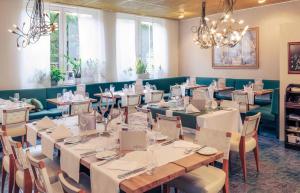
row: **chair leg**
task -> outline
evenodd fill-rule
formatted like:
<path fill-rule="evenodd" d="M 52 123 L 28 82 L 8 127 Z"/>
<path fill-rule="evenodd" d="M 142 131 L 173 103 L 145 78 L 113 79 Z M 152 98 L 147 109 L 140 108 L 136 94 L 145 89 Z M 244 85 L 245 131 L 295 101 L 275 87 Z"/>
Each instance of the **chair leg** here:
<path fill-rule="evenodd" d="M 4 168 L 2 164 L 2 175 L 1 173 L 2 177 L 1 189 L 1 193 L 4 193 L 5 180 L 6 180 L 7 173 Z"/>
<path fill-rule="evenodd" d="M 14 175 L 12 171 L 9 175 L 9 182 L 8 193 L 12 193 L 13 192 L 14 182 Z"/>
<path fill-rule="evenodd" d="M 246 163 L 246 159 L 245 144 L 245 139 L 242 135 L 241 141 L 240 139 L 239 151 L 241 162 L 242 169 L 243 171 L 244 180 L 246 183 L 247 174 Z"/>
<path fill-rule="evenodd" d="M 255 158 L 256 164 L 257 172 L 259 172 L 259 167 L 260 169 L 259 164 L 259 149 L 258 144 L 257 144 L 255 149 L 253 150 Z"/>
<path fill-rule="evenodd" d="M 16 183 L 16 181 L 15 179 L 14 186 L 14 193 L 19 193 L 20 188 L 19 187 Z"/>

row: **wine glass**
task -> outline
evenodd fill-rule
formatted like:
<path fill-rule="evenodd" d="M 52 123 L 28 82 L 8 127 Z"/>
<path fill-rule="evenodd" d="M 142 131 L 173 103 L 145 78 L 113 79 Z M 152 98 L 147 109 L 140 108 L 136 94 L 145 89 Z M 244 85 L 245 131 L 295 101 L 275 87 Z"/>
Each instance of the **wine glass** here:
<path fill-rule="evenodd" d="M 19 93 L 15 93 L 14 96 L 14 101 L 17 102 L 19 101 L 20 97 Z"/>
<path fill-rule="evenodd" d="M 62 107 L 62 115 L 64 119 L 65 121 L 66 119 L 69 115 L 69 105 L 66 105 Z"/>
<path fill-rule="evenodd" d="M 86 119 L 82 118 L 79 119 L 80 128 L 81 132 L 83 132 L 83 134 L 81 138 L 82 143 L 83 142 L 86 142 L 87 141 L 87 137 L 85 133 L 84 132 L 88 131 L 87 130 L 88 121 Z"/>

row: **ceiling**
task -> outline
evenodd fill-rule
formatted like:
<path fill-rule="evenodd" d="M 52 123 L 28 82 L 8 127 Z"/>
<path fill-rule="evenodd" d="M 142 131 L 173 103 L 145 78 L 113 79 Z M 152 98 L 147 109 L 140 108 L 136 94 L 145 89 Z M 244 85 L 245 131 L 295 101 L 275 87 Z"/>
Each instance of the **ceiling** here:
<path fill-rule="evenodd" d="M 122 12 L 135 14 L 149 16 L 159 17 L 173 19 L 178 19 L 180 15 L 184 15 L 184 18 L 188 18 L 200 16 L 201 4 L 201 0 L 46 0 L 44 1 L 55 3 L 60 3 L 70 5 L 74 5 L 86 7 L 95 8 L 111 11 L 118 12 Z M 291 0 L 266 0 L 266 2 L 262 4 L 258 4 L 258 0 L 236 0 L 235 10 L 261 6 L 268 4 L 280 3 L 289 1 Z M 213 14 L 222 11 L 222 0 L 207 0 L 207 14 Z"/>

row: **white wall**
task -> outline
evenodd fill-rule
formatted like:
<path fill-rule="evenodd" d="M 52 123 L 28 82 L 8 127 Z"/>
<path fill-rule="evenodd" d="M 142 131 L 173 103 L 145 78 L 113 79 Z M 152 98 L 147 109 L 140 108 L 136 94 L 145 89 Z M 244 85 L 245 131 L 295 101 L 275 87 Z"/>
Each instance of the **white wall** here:
<path fill-rule="evenodd" d="M 50 48 L 46 46 L 45 42 L 49 41 L 49 36 L 44 38 L 36 44 L 21 50 L 18 50 L 16 44 L 16 36 L 10 34 L 7 30 L 12 27 L 12 24 L 20 24 L 24 21 L 21 19 L 25 14 L 24 9 L 27 1 L 23 0 L 0 0 L 0 81 L 0 90 L 12 89 L 29 88 L 45 87 L 50 85 L 49 75 L 50 69 Z M 106 59 L 106 73 L 107 79 L 111 81 L 116 80 L 116 60 L 115 25 L 116 13 L 103 11 L 103 19 Z M 169 57 L 168 74 L 170 76 L 177 76 L 179 69 L 178 64 L 179 59 L 178 52 L 179 22 L 175 20 L 165 20 L 165 22 L 168 34 L 168 43 L 169 48 L 168 53 Z"/>
<path fill-rule="evenodd" d="M 300 75 L 292 74 L 288 74 L 288 42 L 300 42 L 300 21 L 296 22 L 298 23 L 292 23 L 284 24 L 280 26 L 280 79 L 281 83 L 280 88 L 280 124 L 281 130 L 280 135 L 282 140 L 284 137 L 284 130 L 285 124 L 284 120 L 285 116 L 285 109 L 284 105 L 285 97 L 285 90 L 288 85 L 289 84 L 293 83 L 300 84 Z"/>
<path fill-rule="evenodd" d="M 251 27 L 259 27 L 259 34 L 260 38 L 259 45 L 259 69 L 237 70 L 239 69 L 212 69 L 212 54 L 211 49 L 203 50 L 193 44 L 191 28 L 193 26 L 197 26 L 199 22 L 199 18 L 195 18 L 183 20 L 180 22 L 179 61 L 180 75 L 187 75 L 209 77 L 220 77 L 243 78 L 252 78 L 279 79 L 279 73 L 280 39 L 280 24 L 289 23 L 300 21 L 300 1 L 293 1 L 293 2 L 271 5 L 262 7 L 236 11 L 234 13 L 234 18 L 239 18 L 244 20 Z M 209 17 L 215 19 L 217 15 Z"/>

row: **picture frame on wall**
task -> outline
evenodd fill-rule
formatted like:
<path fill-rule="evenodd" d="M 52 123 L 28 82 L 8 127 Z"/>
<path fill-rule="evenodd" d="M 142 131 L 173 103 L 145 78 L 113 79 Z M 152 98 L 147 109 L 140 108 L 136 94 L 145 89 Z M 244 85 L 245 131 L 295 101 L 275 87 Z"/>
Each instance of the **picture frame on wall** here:
<path fill-rule="evenodd" d="M 288 45 L 288 73 L 291 74 L 300 74 L 300 42 L 289 42 Z"/>
<path fill-rule="evenodd" d="M 212 67 L 215 69 L 255 69 L 259 68 L 259 29 L 258 27 L 254 27 L 248 29 L 243 38 L 235 47 L 213 47 L 212 50 Z"/>

